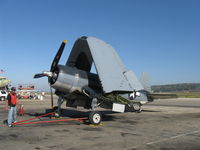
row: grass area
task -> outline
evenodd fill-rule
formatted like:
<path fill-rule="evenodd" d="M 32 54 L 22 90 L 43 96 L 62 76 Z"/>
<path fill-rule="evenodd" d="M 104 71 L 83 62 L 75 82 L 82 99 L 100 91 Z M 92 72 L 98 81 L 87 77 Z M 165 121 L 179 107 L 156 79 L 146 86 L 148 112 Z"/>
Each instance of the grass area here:
<path fill-rule="evenodd" d="M 175 94 L 180 98 L 200 98 L 200 93 L 186 92 L 181 92 L 179 93 L 173 93 Z"/>
<path fill-rule="evenodd" d="M 164 93 L 156 93 L 152 94 L 153 98 L 156 99 L 162 99 L 177 98 L 200 98 L 200 92 L 195 92 L 197 93 L 193 92 L 180 92 L 166 93 L 162 92 Z"/>

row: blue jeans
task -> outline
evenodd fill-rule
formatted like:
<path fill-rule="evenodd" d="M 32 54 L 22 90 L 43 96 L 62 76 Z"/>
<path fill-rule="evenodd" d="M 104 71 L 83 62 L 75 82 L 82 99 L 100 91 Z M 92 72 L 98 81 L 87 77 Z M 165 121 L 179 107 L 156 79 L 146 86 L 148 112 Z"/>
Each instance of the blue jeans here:
<path fill-rule="evenodd" d="M 8 107 L 8 125 L 11 125 L 15 120 L 16 122 L 17 113 L 16 106 L 13 107 L 9 106 Z"/>

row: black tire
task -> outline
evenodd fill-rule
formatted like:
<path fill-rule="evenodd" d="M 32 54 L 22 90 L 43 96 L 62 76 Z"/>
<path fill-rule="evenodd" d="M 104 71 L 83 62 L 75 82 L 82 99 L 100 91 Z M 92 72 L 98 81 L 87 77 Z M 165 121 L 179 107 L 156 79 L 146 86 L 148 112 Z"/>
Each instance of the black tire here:
<path fill-rule="evenodd" d="M 141 113 L 142 112 L 142 108 L 140 107 L 143 106 L 139 103 L 135 103 L 132 107 L 135 112 L 137 113 Z"/>
<path fill-rule="evenodd" d="M 89 120 L 91 124 L 98 125 L 101 123 L 102 119 L 102 117 L 101 113 L 94 111 L 92 111 L 89 115 Z"/>

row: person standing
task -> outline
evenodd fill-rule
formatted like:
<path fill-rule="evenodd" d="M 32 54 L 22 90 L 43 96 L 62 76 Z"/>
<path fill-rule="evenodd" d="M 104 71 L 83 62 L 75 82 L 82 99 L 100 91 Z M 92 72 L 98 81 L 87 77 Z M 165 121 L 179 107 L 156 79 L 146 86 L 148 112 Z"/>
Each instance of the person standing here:
<path fill-rule="evenodd" d="M 12 123 L 15 123 L 16 122 L 17 112 L 17 107 L 16 109 L 17 101 L 16 88 L 14 87 L 12 87 L 10 92 L 9 93 L 7 97 L 6 108 L 8 108 L 8 118 L 7 122 L 9 127 L 12 127 Z"/>

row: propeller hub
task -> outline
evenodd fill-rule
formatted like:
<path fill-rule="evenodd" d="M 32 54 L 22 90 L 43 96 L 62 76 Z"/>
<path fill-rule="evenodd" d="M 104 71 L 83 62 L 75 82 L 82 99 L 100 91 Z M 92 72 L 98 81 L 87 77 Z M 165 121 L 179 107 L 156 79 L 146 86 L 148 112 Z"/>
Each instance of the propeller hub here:
<path fill-rule="evenodd" d="M 51 72 L 44 71 L 43 74 L 48 77 L 52 77 L 53 75 L 53 73 Z"/>

